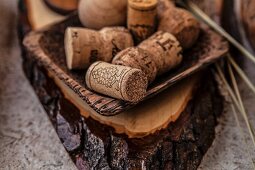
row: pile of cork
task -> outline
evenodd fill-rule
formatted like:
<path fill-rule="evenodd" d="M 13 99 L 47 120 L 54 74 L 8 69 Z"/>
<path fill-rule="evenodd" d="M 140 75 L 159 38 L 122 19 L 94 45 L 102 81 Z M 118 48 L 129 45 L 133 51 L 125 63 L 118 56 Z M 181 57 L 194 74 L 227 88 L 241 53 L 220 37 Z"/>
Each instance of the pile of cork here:
<path fill-rule="evenodd" d="M 81 0 L 79 6 L 79 16 L 81 23 L 87 28 L 70 27 L 66 29 L 65 36 L 65 43 L 66 61 L 68 69 L 72 70 L 81 69 L 86 69 L 85 81 L 87 87 L 96 92 L 115 98 L 131 102 L 138 102 L 145 96 L 148 85 L 152 83 L 156 77 L 165 73 L 181 64 L 183 58 L 182 51 L 191 48 L 198 38 L 200 30 L 199 22 L 186 10 L 176 7 L 172 1 L 164 0 Z"/>

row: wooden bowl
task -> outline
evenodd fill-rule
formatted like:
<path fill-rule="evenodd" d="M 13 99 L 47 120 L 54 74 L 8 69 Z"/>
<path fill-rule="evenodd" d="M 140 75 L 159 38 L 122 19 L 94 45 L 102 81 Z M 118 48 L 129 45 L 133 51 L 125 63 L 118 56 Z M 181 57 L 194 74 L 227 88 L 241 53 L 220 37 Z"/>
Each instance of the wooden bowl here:
<path fill-rule="evenodd" d="M 35 31 L 27 35 L 24 40 L 24 44 L 31 57 L 32 57 L 47 69 L 71 90 L 74 91 L 78 97 L 95 111 L 100 114 L 106 116 L 112 116 L 124 111 L 138 104 L 139 103 L 133 103 L 127 102 L 102 95 L 89 90 L 85 85 L 84 79 L 85 71 L 71 71 L 67 69 L 65 58 L 64 45 L 64 35 L 65 29 L 69 26 L 81 26 L 77 15 L 74 15 L 62 22 L 43 30 Z M 220 36 L 213 31 L 207 28 L 201 28 L 201 34 L 196 44 L 189 50 L 184 52 L 183 57 L 184 58 L 182 64 L 177 68 L 157 78 L 154 83 L 149 86 L 147 93 L 143 100 L 149 99 L 150 98 L 161 92 L 182 79 L 192 74 L 205 67 L 226 55 L 228 51 L 228 43 Z"/>

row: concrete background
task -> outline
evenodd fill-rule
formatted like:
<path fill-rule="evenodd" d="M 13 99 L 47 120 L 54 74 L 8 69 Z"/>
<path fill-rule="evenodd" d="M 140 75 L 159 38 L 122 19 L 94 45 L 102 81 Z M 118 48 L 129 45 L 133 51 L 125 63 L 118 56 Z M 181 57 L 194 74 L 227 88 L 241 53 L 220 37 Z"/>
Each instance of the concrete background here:
<path fill-rule="evenodd" d="M 0 169 L 51 169 L 55 170 L 60 169 L 75 169 L 75 167 L 61 143 L 54 129 L 28 81 L 25 77 L 21 65 L 21 60 L 20 51 L 18 43 L 16 31 L 17 9 L 17 1 L 13 0 L 0 0 L 0 91 Z M 244 124 L 241 118 L 241 129 L 237 125 L 232 111 L 228 104 L 226 111 L 219 121 L 219 125 L 216 127 L 217 135 L 212 147 L 208 151 L 201 164 L 200 169 L 217 170 L 222 169 L 253 169 L 251 159 L 255 160 L 255 151 L 249 138 Z M 255 101 L 255 95 L 251 93 L 241 81 L 239 82 L 241 89 L 242 95 L 245 100 L 245 105 L 248 109 L 249 117 L 254 127 L 255 124 L 255 109 L 254 105 Z M 255 67 L 246 61 L 244 66 L 255 84 Z"/>

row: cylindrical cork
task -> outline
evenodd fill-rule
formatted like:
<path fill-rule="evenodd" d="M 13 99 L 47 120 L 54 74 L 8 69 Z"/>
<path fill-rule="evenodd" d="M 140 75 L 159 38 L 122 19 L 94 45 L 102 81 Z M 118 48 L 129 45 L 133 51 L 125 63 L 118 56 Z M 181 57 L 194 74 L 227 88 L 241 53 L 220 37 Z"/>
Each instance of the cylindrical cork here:
<path fill-rule="evenodd" d="M 145 74 L 141 70 L 124 66 L 111 64 L 104 62 L 99 61 L 91 65 L 87 71 L 85 79 L 88 87 L 93 90 L 99 93 L 104 94 L 111 97 L 121 99 L 127 101 L 133 102 L 137 102 L 141 100 L 145 95 L 148 83 Z"/>
<path fill-rule="evenodd" d="M 86 68 L 93 62 L 99 60 L 105 60 L 104 51 L 104 47 L 103 49 L 104 44 L 99 32 L 92 30 L 84 28 L 74 28 L 68 27 L 65 33 L 65 48 L 67 67 L 70 69 L 82 69 Z"/>
<path fill-rule="evenodd" d="M 160 19 L 158 29 L 159 30 L 165 31 L 170 33 L 174 35 L 178 40 L 183 48 L 183 49 L 187 49 L 191 47 L 196 41 L 199 35 L 200 30 L 200 26 L 198 21 L 192 16 L 192 14 L 187 11 L 183 9 L 177 8 L 170 8 L 169 10 L 165 11 Z"/>
<path fill-rule="evenodd" d="M 182 60 L 182 49 L 178 40 L 171 34 L 167 32 L 159 31 L 158 31 L 149 38 L 141 43 L 138 47 L 147 51 L 153 55 L 153 59 L 156 64 L 158 72 L 157 76 L 158 75 L 160 75 L 172 69 L 180 64 Z"/>
<path fill-rule="evenodd" d="M 154 33 L 156 25 L 157 5 L 157 0 L 128 0 L 128 14 L 127 23 L 128 27 L 133 35 L 136 43 L 138 43 L 142 41 L 150 36 Z"/>
<path fill-rule="evenodd" d="M 128 66 L 134 68 L 140 69 L 144 72 L 148 79 L 149 83 L 153 82 L 154 81 L 157 74 L 157 69 L 156 64 L 152 58 L 154 57 L 148 52 L 140 48 L 135 47 L 131 47 L 122 51 L 116 55 L 113 59 L 112 63 L 114 64 Z"/>
<path fill-rule="evenodd" d="M 174 1 L 168 0 L 158 0 L 157 13 L 158 17 L 157 15 L 158 18 L 162 18 L 162 17 L 166 11 L 172 8 L 176 8 L 175 7 Z"/>
<path fill-rule="evenodd" d="M 105 28 L 99 32 L 90 29 L 82 28 L 76 28 L 70 27 L 66 29 L 65 38 L 65 43 L 66 59 L 67 65 L 69 69 L 84 69 L 89 67 L 89 65 L 96 61 L 103 61 L 110 62 L 115 55 L 120 51 L 128 47 L 133 46 L 133 42 L 132 37 L 128 30 L 123 27 L 122 28 L 118 27 L 118 28 L 113 27 Z"/>
<path fill-rule="evenodd" d="M 104 47 L 105 51 L 104 55 L 108 56 L 112 56 L 111 57 L 107 57 L 108 60 L 103 60 L 107 62 L 111 62 L 112 59 L 117 53 L 126 48 L 129 47 L 133 46 L 134 44 L 132 36 L 128 30 L 124 27 L 105 27 L 99 31 L 102 38 L 104 42 Z"/>

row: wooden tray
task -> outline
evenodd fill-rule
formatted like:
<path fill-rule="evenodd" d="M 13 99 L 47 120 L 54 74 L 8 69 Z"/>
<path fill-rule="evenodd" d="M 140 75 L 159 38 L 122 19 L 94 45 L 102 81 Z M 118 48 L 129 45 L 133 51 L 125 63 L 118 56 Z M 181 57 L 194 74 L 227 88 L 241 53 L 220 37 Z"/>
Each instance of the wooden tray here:
<path fill-rule="evenodd" d="M 64 43 L 64 33 L 67 26 L 81 26 L 81 25 L 76 14 L 69 17 L 64 21 L 62 22 L 38 31 L 34 31 L 27 35 L 24 40 L 24 44 L 31 57 L 37 61 L 39 65 L 43 66 L 50 72 L 55 75 L 72 90 L 95 111 L 100 114 L 106 116 L 110 116 L 115 115 L 136 105 L 138 103 L 132 103 L 116 99 L 99 94 L 89 90 L 85 85 L 84 77 L 85 73 L 85 70 L 79 71 L 69 71 L 66 66 L 65 60 Z M 220 36 L 208 28 L 202 28 L 200 36 L 197 42 L 192 49 L 184 52 L 184 59 L 181 65 L 176 69 L 157 78 L 155 82 L 149 87 L 146 95 L 143 100 L 150 98 L 169 87 L 180 80 L 188 76 L 220 58 L 224 56 L 228 51 L 228 43 Z"/>

